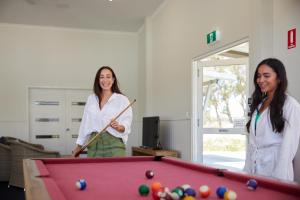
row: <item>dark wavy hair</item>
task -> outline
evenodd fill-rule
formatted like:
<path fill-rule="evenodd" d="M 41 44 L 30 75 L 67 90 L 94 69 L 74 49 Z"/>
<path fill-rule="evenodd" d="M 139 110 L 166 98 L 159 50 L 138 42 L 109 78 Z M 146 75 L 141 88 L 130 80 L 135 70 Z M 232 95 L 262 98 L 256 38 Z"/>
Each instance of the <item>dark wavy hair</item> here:
<path fill-rule="evenodd" d="M 275 58 L 269 58 L 260 62 L 257 67 L 254 76 L 253 83 L 254 81 L 255 90 L 252 95 L 252 102 L 250 106 L 250 120 L 249 120 L 246 125 L 248 133 L 249 132 L 251 120 L 251 117 L 258 106 L 263 100 L 263 99 L 267 97 L 261 92 L 260 88 L 257 83 L 258 70 L 261 65 L 267 65 L 273 69 L 277 76 L 278 84 L 276 89 L 272 100 L 270 104 L 270 118 L 272 126 L 274 132 L 280 133 L 284 128 L 285 123 L 285 119 L 283 117 L 283 107 L 285 102 L 288 83 L 285 67 L 281 61 Z"/>
<path fill-rule="evenodd" d="M 102 70 L 105 69 L 110 70 L 112 74 L 113 79 L 114 77 L 114 82 L 111 89 L 113 93 L 115 93 L 122 94 L 122 93 L 119 88 L 118 83 L 117 77 L 116 76 L 113 70 L 108 66 L 102 66 L 97 72 L 95 77 L 93 89 L 95 94 L 97 95 L 99 100 L 99 105 L 101 101 L 102 91 L 102 89 L 99 83 L 100 75 Z"/>

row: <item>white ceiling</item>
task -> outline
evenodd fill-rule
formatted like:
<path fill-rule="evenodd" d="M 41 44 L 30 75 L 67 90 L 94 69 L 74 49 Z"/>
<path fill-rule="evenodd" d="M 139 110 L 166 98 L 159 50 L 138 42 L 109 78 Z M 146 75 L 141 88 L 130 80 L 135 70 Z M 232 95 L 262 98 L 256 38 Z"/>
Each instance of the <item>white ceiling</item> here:
<path fill-rule="evenodd" d="M 86 29 L 93 29 L 115 31 L 137 32 L 144 23 L 145 17 L 152 15 L 155 11 L 165 0 L 111 0 L 113 1 L 105 0 L 0 0 L 0 23 L 10 23 L 47 26 L 64 27 Z"/>

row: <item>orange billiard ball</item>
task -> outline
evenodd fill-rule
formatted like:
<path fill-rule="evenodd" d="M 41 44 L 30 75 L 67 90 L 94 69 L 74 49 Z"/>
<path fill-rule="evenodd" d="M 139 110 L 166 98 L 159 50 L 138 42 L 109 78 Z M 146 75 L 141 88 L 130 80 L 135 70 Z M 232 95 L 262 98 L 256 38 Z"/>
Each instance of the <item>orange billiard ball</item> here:
<path fill-rule="evenodd" d="M 153 193 L 154 192 L 160 189 L 162 186 L 160 182 L 155 181 L 155 183 L 154 181 L 151 185 L 151 189 Z"/>

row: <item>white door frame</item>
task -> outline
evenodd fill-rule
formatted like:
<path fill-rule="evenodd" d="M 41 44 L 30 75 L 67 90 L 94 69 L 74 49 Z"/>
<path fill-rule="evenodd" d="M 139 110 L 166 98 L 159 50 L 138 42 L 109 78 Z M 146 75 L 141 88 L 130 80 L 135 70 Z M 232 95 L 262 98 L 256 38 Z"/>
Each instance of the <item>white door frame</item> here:
<path fill-rule="evenodd" d="M 191 111 L 192 115 L 191 124 L 191 160 L 194 162 L 203 162 L 203 135 L 200 131 L 200 127 L 202 127 L 202 119 L 200 119 L 199 107 L 200 107 L 198 99 L 198 89 L 199 83 L 200 81 L 202 86 L 202 76 L 198 75 L 199 71 L 198 70 L 198 61 L 205 58 L 215 54 L 219 53 L 228 49 L 246 42 L 250 41 L 248 37 L 247 37 L 240 40 L 238 40 L 232 43 L 213 50 L 197 57 L 193 58 L 191 63 L 192 69 L 191 71 L 192 75 L 191 74 L 192 80 L 192 96 L 191 101 L 192 99 L 191 107 L 192 105 Z M 249 83 L 247 83 L 248 87 L 247 88 L 247 96 L 249 93 Z M 247 71 L 247 73 L 247 78 L 249 75 Z M 249 55 L 249 60 L 250 58 L 250 53 Z"/>

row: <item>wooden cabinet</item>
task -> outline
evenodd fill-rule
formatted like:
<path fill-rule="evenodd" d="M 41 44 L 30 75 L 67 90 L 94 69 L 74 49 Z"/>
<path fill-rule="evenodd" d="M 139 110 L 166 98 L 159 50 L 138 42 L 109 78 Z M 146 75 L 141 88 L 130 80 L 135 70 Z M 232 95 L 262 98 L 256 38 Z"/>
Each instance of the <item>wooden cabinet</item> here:
<path fill-rule="evenodd" d="M 149 148 L 136 147 L 132 147 L 132 155 L 135 156 L 168 156 L 175 157 L 179 158 L 179 153 L 177 151 L 171 150 L 156 150 Z"/>

